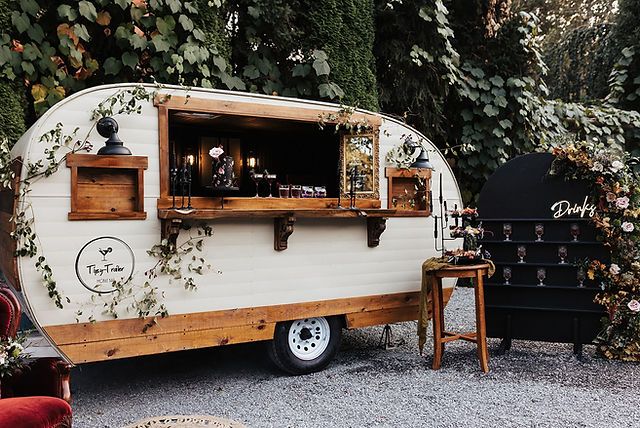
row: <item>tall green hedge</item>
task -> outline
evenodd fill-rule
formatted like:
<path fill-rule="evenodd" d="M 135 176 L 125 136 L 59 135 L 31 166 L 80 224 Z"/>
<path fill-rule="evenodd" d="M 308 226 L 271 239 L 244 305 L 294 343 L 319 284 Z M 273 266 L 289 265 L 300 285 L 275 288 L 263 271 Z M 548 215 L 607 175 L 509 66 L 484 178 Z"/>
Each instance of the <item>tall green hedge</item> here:
<path fill-rule="evenodd" d="M 16 142 L 25 131 L 25 116 L 26 98 L 24 92 L 24 86 L 18 81 L 9 81 L 4 78 L 0 80 L 0 112 L 0 136 L 8 138 L 11 143 Z M 15 5 L 15 0 L 0 0 L 0 33 L 6 32 L 11 27 L 11 13 Z"/>
<path fill-rule="evenodd" d="M 301 4 L 309 24 L 305 39 L 308 44 L 324 50 L 329 56 L 328 62 L 331 67 L 331 79 L 341 87 L 345 94 L 343 98 L 344 103 L 374 110 L 378 110 L 378 102 L 375 71 L 375 59 L 373 53 L 375 33 L 374 10 L 374 0 L 303 0 Z"/>

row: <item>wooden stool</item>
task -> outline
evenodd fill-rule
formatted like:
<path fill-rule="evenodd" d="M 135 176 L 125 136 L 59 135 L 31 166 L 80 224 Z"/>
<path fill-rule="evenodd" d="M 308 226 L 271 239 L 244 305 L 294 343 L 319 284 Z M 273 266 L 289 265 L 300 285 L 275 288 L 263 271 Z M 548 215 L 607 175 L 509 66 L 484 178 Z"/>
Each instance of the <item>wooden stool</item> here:
<path fill-rule="evenodd" d="M 488 351 L 486 341 L 486 333 L 484 301 L 483 277 L 488 271 L 490 264 L 480 264 L 476 265 L 463 265 L 447 267 L 431 272 L 432 284 L 432 300 L 434 343 L 434 356 L 432 368 L 436 370 L 440 368 L 445 343 L 457 340 L 466 340 L 477 344 L 477 352 L 480 363 L 481 370 L 486 373 L 489 371 L 488 362 Z M 476 317 L 476 332 L 462 333 L 452 333 L 444 330 L 444 311 L 442 285 L 442 278 L 476 278 L 474 287 L 475 293 Z"/>

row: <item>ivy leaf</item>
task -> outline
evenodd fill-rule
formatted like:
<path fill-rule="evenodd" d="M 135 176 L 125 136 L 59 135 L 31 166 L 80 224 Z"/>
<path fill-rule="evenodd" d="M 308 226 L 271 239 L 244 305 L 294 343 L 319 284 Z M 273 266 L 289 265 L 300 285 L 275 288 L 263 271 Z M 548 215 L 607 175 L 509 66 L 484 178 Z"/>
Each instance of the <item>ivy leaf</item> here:
<path fill-rule="evenodd" d="M 42 43 L 45 37 L 44 32 L 42 28 L 39 24 L 35 23 L 35 24 L 31 25 L 27 31 L 28 36 L 35 42 L 38 43 Z"/>
<path fill-rule="evenodd" d="M 197 14 L 198 13 L 198 9 L 193 6 L 192 3 L 193 2 L 184 2 L 183 6 L 184 6 L 187 11 L 193 14 Z"/>
<path fill-rule="evenodd" d="M 191 31 L 194 29 L 194 25 L 191 19 L 190 19 L 185 15 L 180 15 L 178 19 L 178 21 L 181 25 L 185 31 Z"/>
<path fill-rule="evenodd" d="M 142 50 L 146 49 L 148 43 L 145 37 L 142 37 L 134 33 L 129 36 L 129 41 L 131 45 L 135 49 Z"/>
<path fill-rule="evenodd" d="M 508 103 L 505 97 L 501 96 L 497 96 L 494 101 L 494 104 L 500 107 L 505 107 L 509 104 Z"/>
<path fill-rule="evenodd" d="M 11 16 L 13 25 L 19 33 L 23 33 L 29 29 L 31 25 L 30 19 L 28 17 L 26 13 L 21 13 L 17 11 L 14 11 Z"/>
<path fill-rule="evenodd" d="M 109 12 L 107 11 L 102 11 L 100 12 L 99 12 L 96 19 L 96 23 L 102 26 L 107 26 L 110 24 L 111 20 L 111 16 Z"/>
<path fill-rule="evenodd" d="M 175 19 L 171 16 L 166 16 L 165 18 L 157 17 L 156 20 L 156 26 L 159 32 L 163 35 L 167 35 L 172 32 L 175 27 Z"/>
<path fill-rule="evenodd" d="M 488 80 L 495 86 L 501 87 L 503 86 L 505 82 L 503 78 L 497 75 L 492 77 Z"/>
<path fill-rule="evenodd" d="M 159 35 L 155 35 L 152 39 L 152 44 L 153 42 L 156 51 L 159 52 L 168 52 L 171 46 L 165 39 L 163 36 Z"/>
<path fill-rule="evenodd" d="M 114 1 L 120 8 L 124 10 L 128 7 L 131 2 L 130 0 L 114 0 Z"/>
<path fill-rule="evenodd" d="M 139 59 L 137 54 L 133 52 L 124 52 L 122 56 L 122 63 L 126 66 L 130 67 L 133 71 L 134 70 L 138 63 Z"/>
<path fill-rule="evenodd" d="M 192 34 L 194 37 L 196 39 L 200 41 L 205 41 L 206 39 L 204 32 L 197 28 L 193 30 Z"/>
<path fill-rule="evenodd" d="M 487 116 L 492 117 L 496 116 L 499 114 L 500 110 L 491 104 L 487 104 L 484 108 L 483 111 Z"/>
<path fill-rule="evenodd" d="M 317 76 L 328 75 L 330 72 L 330 67 L 327 61 L 325 60 L 316 59 L 313 63 L 313 67 L 316 72 Z"/>
<path fill-rule="evenodd" d="M 246 77 L 250 79 L 255 79 L 259 77 L 260 76 L 260 72 L 256 66 L 254 65 L 248 65 L 244 67 L 243 74 Z"/>
<path fill-rule="evenodd" d="M 314 50 L 312 56 L 315 60 L 325 61 L 328 60 L 328 56 L 325 51 L 321 50 Z"/>
<path fill-rule="evenodd" d="M 249 6 L 247 10 L 248 14 L 253 18 L 255 19 L 259 18 L 260 14 L 260 9 L 252 6 Z"/>
<path fill-rule="evenodd" d="M 86 0 L 82 0 L 78 2 L 78 7 L 80 15 L 81 15 L 90 21 L 95 22 L 97 18 L 97 12 L 95 6 L 90 2 Z"/>
<path fill-rule="evenodd" d="M 22 61 L 21 64 L 22 70 L 28 75 L 32 75 L 35 73 L 35 69 L 32 63 L 26 61 Z"/>
<path fill-rule="evenodd" d="M 90 36 L 86 28 L 83 24 L 77 23 L 73 26 L 73 31 L 77 36 L 86 41 L 90 41 Z"/>
<path fill-rule="evenodd" d="M 504 120 L 499 121 L 500 126 L 505 129 L 509 129 L 511 128 L 513 124 L 510 120 L 506 119 L 502 119 Z"/>
<path fill-rule="evenodd" d="M 166 0 L 166 4 L 170 7 L 172 13 L 175 14 L 179 12 L 182 8 L 181 2 L 178 0 Z"/>
<path fill-rule="evenodd" d="M 44 101 L 47 95 L 48 92 L 47 87 L 41 84 L 36 84 L 32 86 L 31 90 L 31 94 L 34 99 L 35 103 L 39 103 Z"/>
<path fill-rule="evenodd" d="M 213 59 L 214 64 L 220 71 L 224 71 L 227 67 L 227 64 L 225 59 L 221 56 L 214 56 Z"/>
<path fill-rule="evenodd" d="M 292 76 L 295 77 L 306 77 L 309 73 L 312 67 L 308 64 L 298 64 L 292 68 Z"/>
<path fill-rule="evenodd" d="M 38 48 L 38 47 L 31 43 L 24 46 L 23 57 L 25 60 L 29 61 L 33 61 L 38 58 L 42 58 L 42 54 Z"/>
<path fill-rule="evenodd" d="M 461 112 L 461 114 L 464 120 L 466 121 L 470 121 L 473 119 L 473 115 L 474 116 L 472 111 L 468 109 L 463 109 Z"/>
<path fill-rule="evenodd" d="M 20 6 L 23 11 L 34 17 L 36 17 L 37 16 L 40 9 L 40 7 L 36 1 L 34 0 L 21 0 L 20 2 Z"/>

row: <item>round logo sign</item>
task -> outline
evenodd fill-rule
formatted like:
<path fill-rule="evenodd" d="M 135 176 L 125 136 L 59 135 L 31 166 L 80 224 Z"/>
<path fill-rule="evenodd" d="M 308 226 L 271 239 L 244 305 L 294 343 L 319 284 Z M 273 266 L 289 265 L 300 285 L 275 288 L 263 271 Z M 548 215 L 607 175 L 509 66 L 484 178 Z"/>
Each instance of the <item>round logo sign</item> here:
<path fill-rule="evenodd" d="M 115 291 L 113 287 L 113 282 L 129 280 L 133 274 L 135 261 L 133 252 L 129 246 L 122 240 L 114 237 L 101 237 L 89 241 L 80 251 L 77 256 L 75 267 L 77 276 L 82 285 L 91 291 L 98 293 L 109 293 Z"/>

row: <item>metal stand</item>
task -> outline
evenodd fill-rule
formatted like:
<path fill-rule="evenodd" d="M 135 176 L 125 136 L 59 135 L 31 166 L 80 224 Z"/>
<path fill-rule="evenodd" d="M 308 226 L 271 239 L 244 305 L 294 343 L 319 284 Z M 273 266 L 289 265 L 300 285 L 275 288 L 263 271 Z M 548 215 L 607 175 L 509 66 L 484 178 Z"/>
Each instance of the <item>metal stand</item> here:
<path fill-rule="evenodd" d="M 378 347 L 387 350 L 393 349 L 398 346 L 394 343 L 392 330 L 390 325 L 386 324 L 383 329 L 383 331 L 379 343 Z"/>

